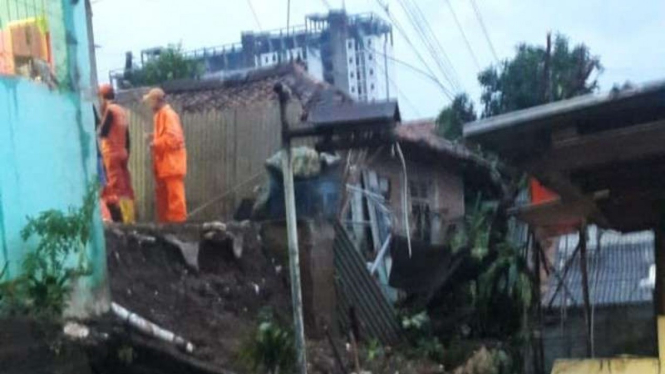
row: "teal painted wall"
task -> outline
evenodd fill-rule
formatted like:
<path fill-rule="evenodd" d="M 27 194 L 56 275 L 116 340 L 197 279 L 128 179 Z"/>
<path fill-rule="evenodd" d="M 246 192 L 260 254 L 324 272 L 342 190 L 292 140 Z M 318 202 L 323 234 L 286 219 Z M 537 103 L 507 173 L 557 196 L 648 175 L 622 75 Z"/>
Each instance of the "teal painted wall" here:
<path fill-rule="evenodd" d="M 47 209 L 66 209 L 71 206 L 80 207 L 89 182 L 96 179 L 96 151 L 92 99 L 95 95 L 90 83 L 90 61 L 84 0 L 80 0 L 73 4 L 71 0 L 61 0 L 64 8 L 64 20 L 68 33 L 74 37 L 68 44 L 68 61 L 71 89 L 51 90 L 45 85 L 22 78 L 0 77 L 0 266 L 9 261 L 9 277 L 16 277 L 19 273 L 24 255 L 29 249 L 20 237 L 20 231 L 26 223 L 26 216 L 34 216 Z M 88 256 L 93 266 L 94 274 L 76 283 L 68 314 L 80 317 L 86 317 L 106 311 L 109 305 L 109 299 L 103 229 L 99 213 L 95 219 L 92 239 L 88 249 Z"/>

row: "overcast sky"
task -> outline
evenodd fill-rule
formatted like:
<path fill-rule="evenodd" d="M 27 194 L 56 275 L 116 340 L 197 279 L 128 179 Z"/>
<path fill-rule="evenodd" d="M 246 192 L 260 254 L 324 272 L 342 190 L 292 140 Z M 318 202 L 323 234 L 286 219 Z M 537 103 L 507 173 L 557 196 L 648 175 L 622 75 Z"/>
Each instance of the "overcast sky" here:
<path fill-rule="evenodd" d="M 592 54 L 599 55 L 605 70 L 600 79 L 602 90 L 610 90 L 613 84 L 628 81 L 636 83 L 665 78 L 665 0 L 476 0 L 499 60 L 514 56 L 515 46 L 521 42 L 544 44 L 547 31 L 560 32 L 570 37 L 572 44 L 584 42 L 590 47 Z M 180 42 L 185 50 L 239 42 L 241 31 L 260 29 L 246 0 L 93 0 L 94 26 L 100 80 L 108 80 L 108 70 L 123 67 L 125 51 L 132 50 L 137 54 L 141 49 Z M 481 69 L 495 62 L 470 0 L 414 0 L 422 9 L 450 60 L 463 88 L 478 105 L 480 89 L 477 83 L 478 68 L 446 3 L 449 1 L 461 24 Z M 395 78 L 401 108 L 405 118 L 433 117 L 450 101 L 431 80 L 397 64 Z M 286 26 L 287 0 L 249 0 L 254 6 L 260 26 L 264 31 Z M 306 14 L 327 12 L 326 3 L 341 9 L 343 0 L 291 0 L 291 25 L 303 24 Z M 434 70 L 435 65 L 396 0 L 387 0 L 391 11 Z M 423 65 L 400 33 L 395 30 L 395 57 L 422 69 Z M 345 5 L 348 13 L 373 12 L 385 18 L 386 14 L 375 0 L 347 0 Z"/>

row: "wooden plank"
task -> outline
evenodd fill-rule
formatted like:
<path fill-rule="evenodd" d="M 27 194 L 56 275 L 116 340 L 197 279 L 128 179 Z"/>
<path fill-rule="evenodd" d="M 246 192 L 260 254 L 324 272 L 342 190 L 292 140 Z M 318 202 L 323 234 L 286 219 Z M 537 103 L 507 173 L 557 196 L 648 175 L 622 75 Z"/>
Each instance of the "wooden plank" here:
<path fill-rule="evenodd" d="M 554 143 L 552 149 L 533 161 L 529 161 L 523 165 L 527 169 L 543 172 L 548 171 L 569 171 L 589 168 L 605 164 L 623 162 L 665 154 L 665 119 L 640 125 L 583 136 Z"/>
<path fill-rule="evenodd" d="M 513 215 L 520 220 L 527 223 L 531 226 L 543 230 L 548 236 L 559 235 L 575 231 L 583 222 L 593 216 L 595 212 L 594 207 L 588 203 L 588 199 L 582 200 L 564 202 L 560 199 L 554 201 L 538 204 L 534 204 L 523 207 L 515 208 L 510 210 L 509 214 Z M 596 201 L 609 198 L 609 191 L 603 191 L 595 194 L 590 199 Z"/>
<path fill-rule="evenodd" d="M 594 201 L 590 198 L 586 196 L 576 187 L 571 183 L 569 179 L 557 172 L 549 172 L 547 173 L 538 174 L 534 173 L 540 182 L 560 195 L 562 200 L 565 202 L 573 202 L 584 205 L 586 209 L 590 212 L 588 216 L 595 223 L 602 227 L 609 227 L 609 222 L 603 215 Z"/>

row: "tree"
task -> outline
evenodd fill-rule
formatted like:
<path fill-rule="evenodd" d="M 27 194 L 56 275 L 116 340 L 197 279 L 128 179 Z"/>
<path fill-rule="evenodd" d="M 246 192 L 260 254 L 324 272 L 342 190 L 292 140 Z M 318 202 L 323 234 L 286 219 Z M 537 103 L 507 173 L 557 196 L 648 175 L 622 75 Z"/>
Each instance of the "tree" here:
<path fill-rule="evenodd" d="M 568 38 L 559 34 L 555 39 L 553 48 L 548 59 L 548 47 L 523 44 L 518 45 L 516 56 L 511 60 L 506 61 L 499 65 L 490 67 L 480 73 L 478 78 L 482 88 L 481 102 L 483 106 L 482 117 L 487 117 L 521 109 L 532 107 L 552 101 L 567 99 L 576 96 L 594 92 L 598 87 L 597 79 L 592 79 L 592 74 L 602 72 L 602 66 L 598 56 L 592 56 L 588 47 L 584 44 L 580 44 L 571 49 Z"/>
<path fill-rule="evenodd" d="M 437 130 L 441 136 L 449 140 L 455 141 L 459 139 L 463 136 L 463 124 L 474 121 L 477 119 L 473 104 L 466 94 L 459 94 L 454 99 L 452 103 L 441 111 L 436 120 Z"/>
<path fill-rule="evenodd" d="M 126 72 L 125 75 L 125 80 L 135 87 L 143 86 L 158 85 L 168 81 L 183 79 L 194 79 L 199 78 L 203 70 L 199 61 L 190 59 L 184 56 L 180 46 L 166 48 L 161 52 L 158 58 L 145 64 L 142 68 Z"/>

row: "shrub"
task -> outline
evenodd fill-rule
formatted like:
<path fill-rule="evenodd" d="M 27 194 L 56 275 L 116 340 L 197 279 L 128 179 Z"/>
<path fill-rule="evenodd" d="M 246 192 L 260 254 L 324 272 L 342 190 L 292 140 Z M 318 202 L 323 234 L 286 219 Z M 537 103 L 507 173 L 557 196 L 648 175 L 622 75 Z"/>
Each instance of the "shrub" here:
<path fill-rule="evenodd" d="M 261 313 L 259 318 L 260 322 L 257 328 L 245 343 L 240 353 L 240 359 L 243 364 L 256 373 L 268 373 L 272 374 L 289 373 L 294 369 L 296 356 L 295 341 L 292 331 L 282 326 L 275 318 L 272 312 L 266 310 Z"/>
<path fill-rule="evenodd" d="M 76 278 L 91 274 L 86 256 L 86 248 L 89 241 L 97 199 L 97 186 L 91 186 L 87 192 L 82 206 L 78 209 L 70 208 L 66 213 L 56 210 L 44 211 L 35 218 L 28 216 L 28 222 L 21 232 L 22 239 L 27 242 L 31 238 L 38 238 L 36 248 L 28 252 L 22 265 L 22 275 L 16 279 L 0 284 L 0 301 L 3 312 L 11 314 L 27 314 L 39 317 L 59 318 L 64 310 L 71 291 L 71 284 Z M 77 265 L 73 267 L 66 265 L 71 254 L 77 257 Z"/>

